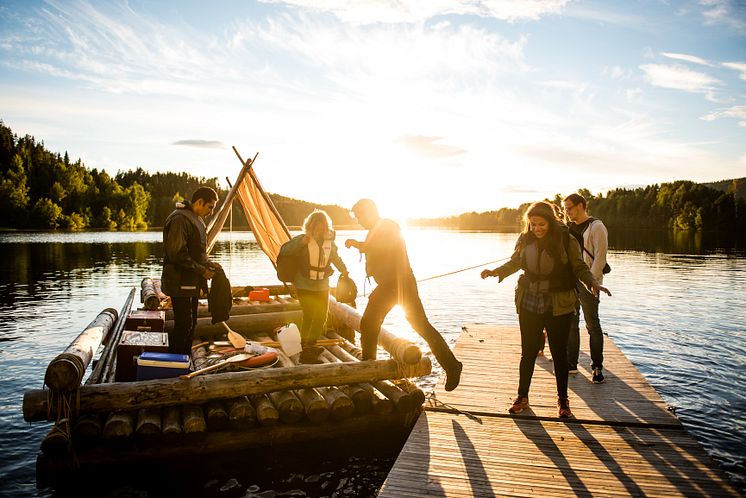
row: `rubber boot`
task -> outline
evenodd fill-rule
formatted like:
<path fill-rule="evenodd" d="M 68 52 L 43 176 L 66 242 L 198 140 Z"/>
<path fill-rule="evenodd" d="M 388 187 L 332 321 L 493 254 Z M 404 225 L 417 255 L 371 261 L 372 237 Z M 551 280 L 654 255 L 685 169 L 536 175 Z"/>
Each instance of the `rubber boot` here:
<path fill-rule="evenodd" d="M 302 351 L 299 358 L 300 363 L 305 364 L 319 364 L 324 363 L 319 358 L 322 348 L 315 346 L 315 340 L 312 344 L 311 342 L 302 343 Z"/>

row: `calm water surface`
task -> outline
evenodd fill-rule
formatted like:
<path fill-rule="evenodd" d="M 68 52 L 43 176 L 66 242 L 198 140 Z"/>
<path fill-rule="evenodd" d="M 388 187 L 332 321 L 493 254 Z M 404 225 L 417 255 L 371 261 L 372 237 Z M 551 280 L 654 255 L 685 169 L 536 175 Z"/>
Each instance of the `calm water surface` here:
<path fill-rule="evenodd" d="M 645 241 L 645 237 L 627 234 L 611 240 L 610 262 L 614 270 L 604 280 L 615 296 L 602 300 L 601 313 L 603 328 L 674 410 L 692 434 L 722 466 L 743 491 L 746 487 L 746 364 L 746 251 L 739 249 L 710 248 L 697 239 Z M 0 401 L 0 448 L 0 494 L 15 496 L 51 495 L 51 489 L 36 490 L 35 461 L 40 442 L 50 425 L 24 423 L 21 413 L 22 395 L 25 390 L 41 388 L 46 367 L 104 307 L 120 308 L 132 286 L 138 286 L 142 276 L 159 275 L 162 250 L 160 233 L 0 233 Z M 433 324 L 454 344 L 464 323 L 518 324 L 513 304 L 514 275 L 499 285 L 495 279 L 481 280 L 477 269 L 420 283 L 421 296 Z M 415 274 L 421 279 L 504 258 L 510 255 L 516 234 L 474 233 L 438 230 L 409 230 L 406 237 Z M 275 283 L 274 270 L 249 233 L 223 233 L 214 253 L 234 285 Z M 426 350 L 426 345 L 407 325 L 400 310 L 395 309 L 384 324 L 392 331 L 407 336 Z M 389 460 L 378 465 L 368 461 L 348 467 L 350 481 L 361 474 L 371 474 L 382 483 Z M 346 250 L 340 242 L 340 252 L 363 294 L 363 268 L 356 251 Z M 432 375 L 418 382 L 426 391 L 433 387 L 441 372 L 436 364 Z M 338 241 L 351 236 L 362 238 L 360 232 L 339 232 Z M 250 475 L 236 477 L 245 485 L 252 484 Z M 365 305 L 366 297 L 358 298 L 359 308 Z"/>

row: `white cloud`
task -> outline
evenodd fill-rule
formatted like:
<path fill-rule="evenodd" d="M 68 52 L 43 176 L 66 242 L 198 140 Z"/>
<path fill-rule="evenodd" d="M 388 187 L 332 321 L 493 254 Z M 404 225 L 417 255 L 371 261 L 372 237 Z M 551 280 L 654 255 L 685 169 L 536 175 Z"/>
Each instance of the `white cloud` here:
<path fill-rule="evenodd" d="M 746 62 L 726 62 L 721 64 L 728 68 L 735 70 L 739 72 L 739 78 L 746 81 Z"/>
<path fill-rule="evenodd" d="M 746 127 L 746 105 L 742 105 L 738 106 L 734 106 L 728 109 L 720 111 L 715 111 L 710 113 L 700 118 L 706 121 L 713 121 L 717 119 L 728 118 L 734 118 L 739 120 L 738 122 L 739 126 Z"/>
<path fill-rule="evenodd" d="M 524 0 L 520 1 L 508 0 L 402 0 L 395 1 L 381 0 L 262 0 L 267 3 L 287 4 L 312 10 L 332 13 L 344 22 L 358 24 L 387 23 L 406 23 L 419 22 L 438 16 L 451 14 L 462 15 L 475 15 L 483 17 L 492 17 L 507 21 L 516 21 L 522 19 L 536 20 L 546 15 L 559 13 L 572 0 Z"/>
<path fill-rule="evenodd" d="M 741 31 L 746 28 L 746 8 L 741 1 L 723 0 L 700 0 L 699 4 L 703 7 L 702 14 L 705 19 L 705 24 L 725 24 L 736 30 Z"/>
<path fill-rule="evenodd" d="M 661 55 L 671 59 L 678 60 L 708 66 L 713 66 L 708 61 L 700 57 L 686 54 L 674 53 L 666 52 L 662 52 Z"/>
<path fill-rule="evenodd" d="M 647 81 L 652 85 L 665 88 L 681 90 L 691 92 L 704 93 L 712 90 L 720 81 L 702 72 L 694 71 L 680 65 L 645 64 L 639 67 L 644 71 Z"/>
<path fill-rule="evenodd" d="M 613 79 L 620 79 L 628 76 L 628 72 L 624 70 L 621 66 L 617 65 L 612 66 L 604 66 L 602 73 L 605 76 L 607 76 Z"/>

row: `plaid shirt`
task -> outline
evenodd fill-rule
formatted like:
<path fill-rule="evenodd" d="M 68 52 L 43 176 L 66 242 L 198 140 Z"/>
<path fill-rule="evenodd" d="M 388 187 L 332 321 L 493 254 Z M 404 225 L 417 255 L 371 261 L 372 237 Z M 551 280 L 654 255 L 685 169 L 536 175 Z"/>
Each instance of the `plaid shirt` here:
<path fill-rule="evenodd" d="M 525 289 L 521 304 L 521 310 L 538 314 L 543 314 L 551 308 L 551 299 L 549 294 L 545 292 L 541 292 L 530 287 Z"/>

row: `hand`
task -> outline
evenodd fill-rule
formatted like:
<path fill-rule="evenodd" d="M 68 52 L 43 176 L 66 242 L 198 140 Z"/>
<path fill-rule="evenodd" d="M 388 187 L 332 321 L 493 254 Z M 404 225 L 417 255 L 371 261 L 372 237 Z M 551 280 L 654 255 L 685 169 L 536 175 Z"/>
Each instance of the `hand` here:
<path fill-rule="evenodd" d="M 492 277 L 496 276 L 495 272 L 492 270 L 483 270 L 480 275 L 482 279 L 486 279 L 488 277 Z"/>
<path fill-rule="evenodd" d="M 349 249 L 350 248 L 352 247 L 359 248 L 359 242 L 353 239 L 347 239 L 345 242 L 345 247 Z"/>
<path fill-rule="evenodd" d="M 596 282 L 594 282 L 591 287 L 591 290 L 594 296 L 594 297 L 598 298 L 599 296 L 600 291 L 601 291 L 605 292 L 608 296 L 612 295 L 610 291 L 605 287 L 601 286 Z"/>

